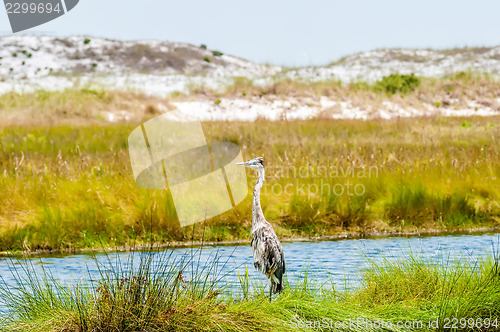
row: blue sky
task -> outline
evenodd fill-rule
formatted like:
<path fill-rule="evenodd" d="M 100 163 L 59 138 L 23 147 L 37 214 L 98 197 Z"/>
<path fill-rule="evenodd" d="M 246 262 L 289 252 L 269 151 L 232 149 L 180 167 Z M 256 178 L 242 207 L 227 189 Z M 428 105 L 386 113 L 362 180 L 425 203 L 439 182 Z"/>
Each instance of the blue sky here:
<path fill-rule="evenodd" d="M 79 5 L 67 14 L 51 22 L 29 30 L 25 33 L 59 36 L 86 35 L 128 40 L 153 39 L 188 42 L 195 44 L 207 44 L 209 48 L 236 55 L 258 62 L 294 66 L 326 64 L 346 55 L 375 49 L 396 47 L 415 48 L 448 48 L 468 46 L 491 46 L 500 45 L 500 1 L 426 0 L 413 1 L 399 0 L 355 0 L 305 1 L 283 0 L 266 1 L 258 0 L 249 1 L 227 0 L 198 1 L 132 0 L 80 0 Z M 11 35 L 7 16 L 4 10 L 0 10 L 0 34 Z"/>

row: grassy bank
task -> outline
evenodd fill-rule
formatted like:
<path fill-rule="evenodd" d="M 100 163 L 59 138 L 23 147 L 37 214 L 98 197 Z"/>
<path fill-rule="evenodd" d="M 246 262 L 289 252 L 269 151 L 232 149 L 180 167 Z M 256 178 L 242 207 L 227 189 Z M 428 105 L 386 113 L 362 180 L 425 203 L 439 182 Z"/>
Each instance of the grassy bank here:
<path fill-rule="evenodd" d="M 383 121 L 316 120 L 289 122 L 222 122 L 202 123 L 208 141 L 230 141 L 240 145 L 246 158 L 265 156 L 267 166 L 266 179 L 261 198 L 265 215 L 273 223 L 279 237 L 316 236 L 353 232 L 411 231 L 428 229 L 453 230 L 493 227 L 500 224 L 500 119 L 496 117 L 482 118 L 430 118 Z M 127 137 L 136 124 L 116 124 L 112 125 L 10 127 L 0 128 L 0 250 L 18 250 L 86 248 L 104 245 L 122 245 L 153 240 L 159 242 L 196 240 L 201 238 L 202 226 L 180 228 L 169 191 L 139 189 L 133 179 L 127 148 Z M 248 239 L 251 220 L 251 195 L 236 208 L 208 221 L 205 233 L 205 241 Z M 250 187 L 255 182 L 254 174 L 249 171 Z"/>
<path fill-rule="evenodd" d="M 334 284 L 320 286 L 305 272 L 296 279 L 286 281 L 285 291 L 271 302 L 260 285 L 240 273 L 240 286 L 236 289 L 224 289 L 218 281 L 224 280 L 221 257 L 213 257 L 209 265 L 199 269 L 198 253 L 174 261 L 167 251 L 162 253 L 135 255 L 130 261 L 119 263 L 111 260 L 100 267 L 100 277 L 87 277 L 93 284 L 62 284 L 48 272 L 36 273 L 32 262 L 12 261 L 17 285 L 0 283 L 0 295 L 14 315 L 6 316 L 0 328 L 6 331 L 180 331 L 200 330 L 211 331 L 286 331 L 293 330 L 404 331 L 437 329 L 448 330 L 452 325 L 461 330 L 494 330 L 500 315 L 500 274 L 498 257 L 493 256 L 479 261 L 465 257 L 451 261 L 442 258 L 438 261 L 415 257 L 402 261 L 386 261 L 375 263 L 363 273 L 361 285 L 350 291 L 338 291 Z M 126 265 L 134 261 L 139 262 L 131 272 Z"/>

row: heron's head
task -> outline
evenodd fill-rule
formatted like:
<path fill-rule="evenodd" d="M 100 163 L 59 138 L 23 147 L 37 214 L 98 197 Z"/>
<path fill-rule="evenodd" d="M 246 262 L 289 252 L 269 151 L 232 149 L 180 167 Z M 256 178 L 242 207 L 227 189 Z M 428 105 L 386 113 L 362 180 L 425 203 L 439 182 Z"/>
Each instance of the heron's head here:
<path fill-rule="evenodd" d="M 264 160 L 262 157 L 258 157 L 246 162 L 236 163 L 238 165 L 243 165 L 250 168 L 255 169 L 264 168 Z"/>

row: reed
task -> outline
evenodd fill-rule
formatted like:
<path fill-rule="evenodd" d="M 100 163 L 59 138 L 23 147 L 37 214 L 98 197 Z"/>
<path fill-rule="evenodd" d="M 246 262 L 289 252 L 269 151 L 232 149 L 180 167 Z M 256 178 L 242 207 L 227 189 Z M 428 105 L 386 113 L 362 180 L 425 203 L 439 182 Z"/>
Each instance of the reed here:
<path fill-rule="evenodd" d="M 391 121 L 332 120 L 238 122 L 207 122 L 202 124 L 208 141 L 231 141 L 241 146 L 245 158 L 264 155 L 267 164 L 266 178 L 261 197 L 264 212 L 281 238 L 317 236 L 345 233 L 406 232 L 425 230 L 455 231 L 497 227 L 500 221 L 500 148 L 497 141 L 500 136 L 499 117 L 480 118 L 466 118 L 471 127 L 463 127 L 464 118 L 428 118 Z M 0 250 L 13 250 L 62 249 L 69 250 L 104 246 L 127 245 L 138 242 L 147 243 L 151 238 L 158 243 L 202 239 L 201 227 L 180 228 L 169 191 L 140 189 L 134 182 L 127 150 L 127 136 L 136 125 L 130 124 L 108 125 L 2 128 L 0 134 Z M 234 209 L 208 221 L 205 233 L 206 241 L 247 240 L 251 223 L 251 195 Z M 255 180 L 249 172 L 249 193 Z"/>

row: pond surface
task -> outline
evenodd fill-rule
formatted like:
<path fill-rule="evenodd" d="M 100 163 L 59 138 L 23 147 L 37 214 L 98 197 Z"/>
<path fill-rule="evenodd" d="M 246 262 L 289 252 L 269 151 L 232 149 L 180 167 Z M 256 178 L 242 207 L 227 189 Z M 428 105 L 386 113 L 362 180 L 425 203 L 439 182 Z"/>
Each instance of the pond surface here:
<path fill-rule="evenodd" d="M 346 288 L 345 279 L 349 280 L 348 288 L 359 285 L 361 272 L 370 265 L 370 260 L 378 262 L 385 258 L 392 260 L 408 259 L 409 254 L 440 264 L 451 262 L 457 258 L 466 258 L 473 261 L 490 255 L 499 248 L 500 234 L 487 233 L 479 235 L 455 235 L 424 237 L 395 237 L 368 239 L 354 239 L 333 241 L 295 242 L 282 243 L 286 261 L 286 277 L 292 285 L 308 268 L 309 279 L 320 284 L 329 284 L 333 281 L 337 289 Z M 146 254 L 123 252 L 92 255 L 86 254 L 43 256 L 30 259 L 33 268 L 39 276 L 44 268 L 63 284 L 72 285 L 76 282 L 92 284 L 99 279 L 99 269 L 119 265 L 125 270 L 130 269 L 131 265 L 138 265 L 139 259 L 135 259 L 132 263 L 129 258 Z M 173 249 L 153 254 L 153 260 L 160 261 L 170 255 L 170 262 L 192 255 L 195 263 L 202 268 L 210 264 L 214 257 L 218 258 L 218 277 L 222 285 L 239 290 L 238 272 L 244 274 L 247 266 L 251 281 L 264 285 L 266 279 L 254 270 L 251 247 L 247 245 L 241 246 L 206 246 L 202 248 L 183 248 Z M 0 258 L 0 275 L 6 284 L 15 285 L 13 271 L 23 274 L 22 267 L 26 265 L 26 260 Z M 2 299 L 0 299 L 0 313 L 2 308 Z"/>

